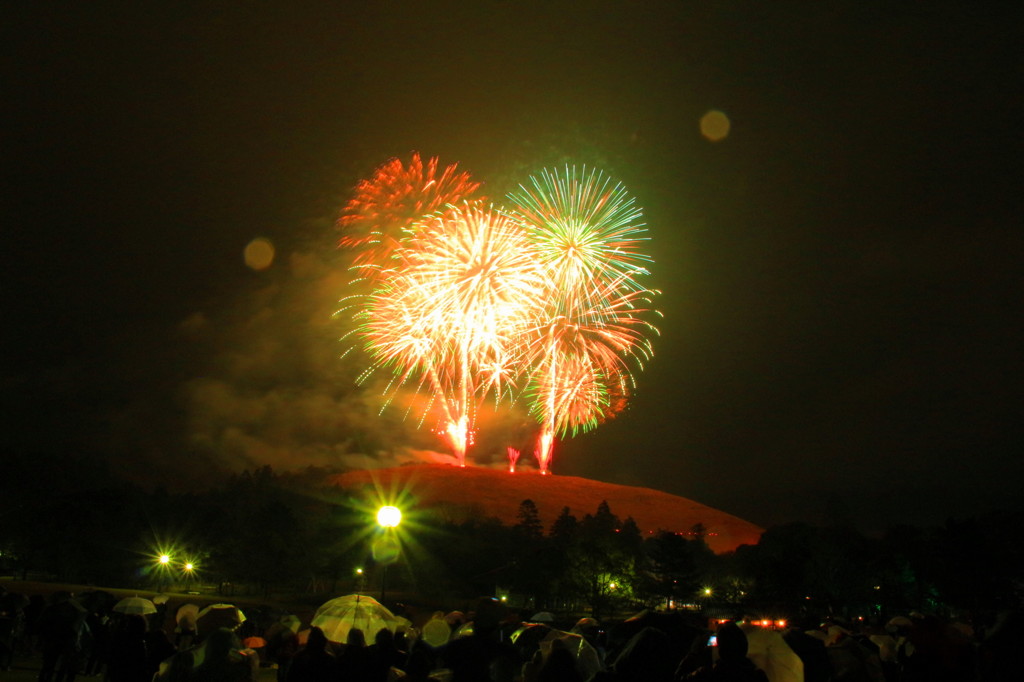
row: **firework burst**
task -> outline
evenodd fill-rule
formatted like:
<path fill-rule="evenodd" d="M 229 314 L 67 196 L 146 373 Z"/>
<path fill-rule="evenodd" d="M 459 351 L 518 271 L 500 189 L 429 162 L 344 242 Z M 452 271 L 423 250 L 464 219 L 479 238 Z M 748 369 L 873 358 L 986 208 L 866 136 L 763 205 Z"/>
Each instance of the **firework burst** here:
<path fill-rule="evenodd" d="M 416 154 L 407 167 L 395 159 L 381 166 L 371 179 L 361 182 L 338 223 L 344 231 L 340 244 L 353 252 L 354 267 L 372 287 L 372 293 L 357 296 L 356 331 L 373 361 L 361 380 L 380 370 L 391 374 L 388 404 L 399 389 L 410 388 L 429 397 L 421 419 L 437 415 L 437 432 L 445 436 L 461 465 L 474 436 L 476 411 L 488 394 L 499 404 L 524 396 L 541 427 L 535 452 L 542 472 L 549 472 L 555 438 L 588 430 L 620 411 L 634 386 L 633 373 L 652 355 L 650 336 L 657 331 L 648 321 L 653 292 L 640 284 L 650 258 L 639 250 L 646 238 L 640 210 L 623 187 L 593 169 L 546 170 L 509 195 L 509 211 L 466 200 L 480 186 L 452 165 L 438 175 L 436 158 L 424 165 Z M 518 452 L 509 451 L 510 468 L 514 470 Z"/>
<path fill-rule="evenodd" d="M 531 412 L 542 426 L 536 454 L 542 472 L 547 472 L 556 436 L 567 436 L 590 430 L 622 408 L 622 400 L 612 400 L 613 396 L 626 397 L 635 385 L 631 369 L 640 369 L 653 353 L 649 336 L 658 330 L 643 318 L 650 312 L 648 292 L 624 291 L 615 281 L 593 291 L 588 296 L 549 299 L 545 315 L 538 316 L 538 324 L 527 334 L 525 355 L 531 368 L 531 377 L 527 391 Z M 570 302 L 589 304 L 579 309 Z"/>
<path fill-rule="evenodd" d="M 443 428 L 460 463 L 464 462 L 466 446 L 472 436 L 475 406 L 489 392 L 498 400 L 512 391 L 518 370 L 519 339 L 530 323 L 532 314 L 545 292 L 543 272 L 532 255 L 526 232 L 516 219 L 479 204 L 464 203 L 414 225 L 413 234 L 395 250 L 396 272 L 369 299 L 367 305 L 358 315 L 365 344 L 379 367 L 390 367 L 396 374 L 399 387 L 413 381 L 430 392 L 442 412 Z"/>
<path fill-rule="evenodd" d="M 654 292 L 643 287 L 638 278 L 649 273 L 645 266 L 651 259 L 639 250 L 646 238 L 641 211 L 621 184 L 615 183 L 598 171 L 568 167 L 563 171 L 546 169 L 508 196 L 514 211 L 528 226 L 537 254 L 550 277 L 552 290 L 529 338 L 527 355 L 531 369 L 529 393 L 531 412 L 542 425 L 535 454 L 542 472 L 548 471 L 555 437 L 588 430 L 612 415 L 613 404 L 608 394 L 626 395 L 633 382 L 629 364 L 639 365 L 651 356 L 651 345 L 645 333 L 657 330 L 643 319 Z"/>
<path fill-rule="evenodd" d="M 457 164 L 448 165 L 439 174 L 437 156 L 424 163 L 418 153 L 413 153 L 408 166 L 396 157 L 378 167 L 372 176 L 359 182 L 353 196 L 344 208 L 338 221 L 338 226 L 342 232 L 338 245 L 354 251 L 353 266 L 365 277 L 379 280 L 381 271 L 402 239 L 406 230 L 413 222 L 442 209 L 446 206 L 474 197 L 481 184 L 471 180 L 469 173 L 457 171 Z"/>
<path fill-rule="evenodd" d="M 530 227 L 539 256 L 567 297 L 593 297 L 595 282 L 619 281 L 624 286 L 639 292 L 645 289 L 636 279 L 650 273 L 644 265 L 652 260 L 639 249 L 647 239 L 641 210 L 622 185 L 613 182 L 599 171 L 567 166 L 564 171 L 546 169 L 530 178 L 529 186 L 522 185 L 508 196 L 512 209 Z"/>

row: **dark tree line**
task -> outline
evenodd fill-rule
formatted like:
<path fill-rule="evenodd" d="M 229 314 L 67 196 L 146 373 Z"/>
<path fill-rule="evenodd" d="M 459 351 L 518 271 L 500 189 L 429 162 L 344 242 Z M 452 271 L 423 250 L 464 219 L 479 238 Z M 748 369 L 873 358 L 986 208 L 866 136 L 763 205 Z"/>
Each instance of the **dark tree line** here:
<path fill-rule="evenodd" d="M 631 518 L 620 519 L 605 502 L 578 519 L 565 507 L 555 519 L 542 519 L 533 501 L 524 499 L 511 526 L 480 514 L 455 513 L 442 507 L 412 512 L 399 531 L 401 558 L 389 569 L 388 583 L 395 592 L 439 603 L 497 593 L 526 608 L 591 612 L 599 615 L 645 608 L 715 608 L 762 613 L 884 617 L 911 610 L 984 612 L 1020 605 L 1024 587 L 1024 515 L 1019 510 L 950 522 L 939 528 L 893 527 L 881 537 L 867 537 L 851 527 L 789 524 L 768 529 L 758 543 L 721 556 L 709 551 L 699 525 L 688 534 L 642 533 Z M 12 575 L 103 585 L 139 585 L 190 580 L 237 591 L 326 593 L 376 588 L 378 571 L 370 549 L 376 531 L 371 508 L 360 492 L 324 486 L 326 471 L 279 475 L 268 468 L 214 479 L 202 493 L 142 489 L 97 466 L 69 459 L 55 462 L 11 461 L 0 481 L 0 570 Z M 176 561 L 169 570 L 155 566 L 156 553 L 173 551 Z M 185 556 L 197 565 L 194 576 L 179 572 Z"/>

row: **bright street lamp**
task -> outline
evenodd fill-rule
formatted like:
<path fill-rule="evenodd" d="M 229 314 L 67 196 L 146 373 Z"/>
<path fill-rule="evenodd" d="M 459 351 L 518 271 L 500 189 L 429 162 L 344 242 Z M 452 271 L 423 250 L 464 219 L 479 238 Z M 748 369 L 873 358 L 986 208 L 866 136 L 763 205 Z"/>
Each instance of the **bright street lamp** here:
<path fill-rule="evenodd" d="M 398 526 L 401 521 L 402 515 L 401 511 L 397 507 L 391 506 L 384 506 L 379 509 L 377 515 L 377 521 L 379 525 L 385 528 L 394 528 Z"/>
<path fill-rule="evenodd" d="M 401 521 L 402 516 L 401 512 L 397 507 L 388 505 L 380 508 L 377 513 L 376 519 L 384 535 L 375 541 L 374 552 L 374 558 L 382 564 L 381 596 L 380 600 L 383 605 L 385 599 L 386 591 L 387 571 L 388 565 L 397 559 L 400 547 L 393 533 Z"/>

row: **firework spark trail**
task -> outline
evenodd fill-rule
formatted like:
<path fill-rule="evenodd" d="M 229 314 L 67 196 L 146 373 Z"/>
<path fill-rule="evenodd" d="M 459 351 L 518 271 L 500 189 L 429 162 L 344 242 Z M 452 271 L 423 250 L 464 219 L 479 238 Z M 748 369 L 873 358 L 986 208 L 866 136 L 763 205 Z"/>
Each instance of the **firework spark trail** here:
<path fill-rule="evenodd" d="M 520 456 L 520 452 L 518 449 L 508 446 L 506 450 L 509 461 L 509 471 L 514 474 L 515 470 L 516 464 Z"/>
<path fill-rule="evenodd" d="M 486 393 L 493 392 L 497 401 L 512 389 L 517 371 L 516 346 L 546 290 L 545 281 L 521 224 L 515 219 L 479 204 L 463 203 L 418 223 L 412 236 L 394 251 L 398 266 L 387 284 L 371 296 L 365 310 L 359 314 L 366 346 L 379 366 L 391 366 L 401 374 L 400 385 L 417 374 L 425 382 L 444 411 L 444 430 L 460 463 L 464 463 L 466 444 L 472 435 L 476 406 Z"/>
<path fill-rule="evenodd" d="M 654 293 L 639 284 L 649 258 L 638 249 L 646 239 L 641 213 L 623 187 L 593 170 L 544 171 L 509 196 L 511 212 L 484 207 L 482 201 L 455 203 L 480 187 L 452 165 L 437 178 L 437 159 L 424 166 L 416 154 L 407 168 L 397 159 L 382 165 L 372 179 L 361 182 L 338 223 L 347 231 L 340 243 L 354 252 L 354 269 L 374 287 L 357 314 L 357 332 L 374 361 L 362 380 L 379 369 L 392 372 L 391 388 L 411 387 L 430 395 L 428 410 L 438 408 L 442 425 L 437 431 L 448 439 L 461 465 L 473 438 L 475 413 L 485 395 L 493 393 L 496 403 L 524 393 L 541 428 L 535 453 L 543 473 L 548 473 L 555 438 L 591 429 L 620 410 L 635 382 L 629 369 L 652 357 L 648 332 L 658 333 L 645 319 Z"/>
<path fill-rule="evenodd" d="M 399 158 L 392 159 L 377 168 L 372 177 L 359 182 L 352 197 L 342 211 L 337 225 L 343 233 L 338 245 L 354 252 L 353 265 L 361 276 L 371 279 L 380 279 L 391 255 L 403 239 L 403 233 L 413 222 L 442 209 L 447 205 L 473 198 L 482 183 L 471 181 L 469 173 L 457 171 L 457 164 L 449 165 L 438 175 L 438 157 L 429 158 L 425 166 L 418 153 L 413 153 L 407 167 Z"/>
<path fill-rule="evenodd" d="M 593 296 L 593 282 L 619 280 L 626 287 L 636 291 L 646 290 L 636 279 L 649 273 L 644 264 L 652 260 L 639 250 L 647 239 L 641 211 L 621 184 L 615 184 L 600 171 L 567 167 L 564 171 L 544 169 L 539 176 L 531 176 L 529 189 L 522 185 L 508 196 L 514 212 L 522 217 L 534 236 L 540 257 L 556 279 L 565 296 L 570 298 Z"/>
<path fill-rule="evenodd" d="M 648 310 L 643 306 L 655 293 L 640 285 L 638 277 L 649 274 L 644 264 L 651 260 L 638 249 L 646 239 L 641 211 L 621 184 L 614 184 L 599 171 L 566 167 L 565 171 L 545 170 L 530 179 L 530 188 L 522 186 L 508 195 L 514 210 L 529 226 L 539 257 L 550 274 L 553 291 L 539 315 L 527 355 L 532 368 L 531 411 L 542 425 L 535 453 L 542 472 L 548 472 L 555 436 L 589 430 L 611 414 L 608 392 L 614 385 L 626 390 L 634 384 L 627 362 L 650 358 L 651 346 L 644 332 L 655 329 L 641 318 Z"/>
<path fill-rule="evenodd" d="M 647 333 L 657 331 L 642 315 L 652 312 L 647 306 L 649 292 L 623 291 L 618 279 L 596 289 L 588 298 L 600 303 L 575 310 L 565 304 L 567 299 L 580 304 L 588 299 L 580 297 L 549 301 L 548 312 L 528 335 L 525 356 L 533 369 L 528 390 L 531 412 L 542 425 L 537 455 L 542 472 L 547 472 L 555 437 L 588 431 L 613 414 L 613 405 L 608 395 L 612 391 L 627 395 L 634 383 L 630 369 L 632 364 L 640 368 L 653 352 Z"/>

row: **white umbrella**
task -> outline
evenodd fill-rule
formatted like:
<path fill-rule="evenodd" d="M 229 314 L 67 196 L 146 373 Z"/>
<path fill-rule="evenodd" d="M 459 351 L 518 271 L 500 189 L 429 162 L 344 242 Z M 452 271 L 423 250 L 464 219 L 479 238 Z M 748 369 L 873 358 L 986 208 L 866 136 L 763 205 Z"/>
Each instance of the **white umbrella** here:
<path fill-rule="evenodd" d="M 321 628 L 329 641 L 339 643 L 346 643 L 350 629 L 361 629 L 368 643 L 373 641 L 377 633 L 382 629 L 395 631 L 401 621 L 385 607 L 371 597 L 363 595 L 347 595 L 330 600 L 319 606 L 310 625 Z"/>
<path fill-rule="evenodd" d="M 754 664 L 765 672 L 770 682 L 802 682 L 804 678 L 803 662 L 785 641 L 780 633 L 753 625 L 744 624 L 740 626 L 747 637 L 748 647 L 748 657 Z"/>
<path fill-rule="evenodd" d="M 129 614 L 146 615 L 156 613 L 157 609 L 151 600 L 143 598 L 133 597 L 122 599 L 114 605 L 113 610 L 120 613 Z"/>
<path fill-rule="evenodd" d="M 511 638 L 513 643 L 520 644 L 519 639 L 525 635 L 527 640 L 532 640 L 545 655 L 549 654 L 554 640 L 560 640 L 564 646 L 576 658 L 576 669 L 584 679 L 589 679 L 602 668 L 600 657 L 596 649 L 581 635 L 556 629 L 544 624 L 528 623 L 512 634 Z M 529 650 L 530 644 L 522 644 Z"/>
<path fill-rule="evenodd" d="M 199 608 L 196 604 L 186 603 L 177 610 L 175 617 L 177 625 L 184 625 L 190 629 L 193 629 L 199 612 Z"/>
<path fill-rule="evenodd" d="M 195 622 L 197 631 L 202 637 L 206 637 L 211 632 L 222 627 L 233 630 L 246 620 L 244 613 L 234 605 L 230 604 L 219 603 L 207 606 L 197 613 Z"/>

